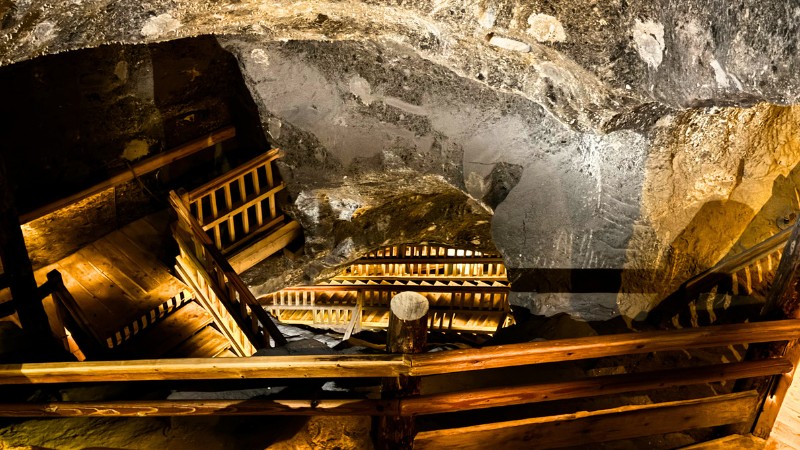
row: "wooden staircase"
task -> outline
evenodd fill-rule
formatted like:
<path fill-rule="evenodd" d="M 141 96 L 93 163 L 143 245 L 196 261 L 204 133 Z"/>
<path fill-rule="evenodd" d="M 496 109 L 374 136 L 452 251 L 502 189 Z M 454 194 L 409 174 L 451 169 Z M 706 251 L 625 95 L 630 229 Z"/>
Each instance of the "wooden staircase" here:
<path fill-rule="evenodd" d="M 512 319 L 507 298 L 509 289 L 505 268 L 500 257 L 479 252 L 435 245 L 401 245 L 377 249 L 352 264 L 329 282 L 322 284 L 290 287 L 257 299 L 282 323 L 310 325 L 317 327 L 339 329 L 348 338 L 353 333 L 365 329 L 385 329 L 389 322 L 389 304 L 392 297 L 401 292 L 417 292 L 427 297 L 430 303 L 429 326 L 430 330 L 490 334 L 501 327 L 509 325 Z"/>

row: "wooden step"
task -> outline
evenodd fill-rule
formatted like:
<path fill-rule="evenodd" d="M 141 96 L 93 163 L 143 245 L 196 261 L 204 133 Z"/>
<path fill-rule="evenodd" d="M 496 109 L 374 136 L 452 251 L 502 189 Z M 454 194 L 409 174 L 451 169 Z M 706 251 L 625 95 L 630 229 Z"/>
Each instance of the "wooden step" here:
<path fill-rule="evenodd" d="M 128 343 L 119 347 L 118 353 L 113 356 L 120 358 L 141 359 L 150 358 L 159 358 L 175 348 L 212 322 L 211 316 L 198 304 L 191 302 L 178 310 Z"/>
<path fill-rule="evenodd" d="M 189 358 L 214 357 L 222 353 L 228 349 L 230 345 L 227 339 L 221 333 L 211 326 L 207 326 L 195 334 L 178 346 L 165 354 L 165 358 Z"/>

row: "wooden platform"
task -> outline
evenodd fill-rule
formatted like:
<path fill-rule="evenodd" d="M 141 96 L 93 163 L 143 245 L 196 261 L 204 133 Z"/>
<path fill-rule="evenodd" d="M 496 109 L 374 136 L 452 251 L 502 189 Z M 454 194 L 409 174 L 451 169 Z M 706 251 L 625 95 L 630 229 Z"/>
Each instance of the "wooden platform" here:
<path fill-rule="evenodd" d="M 136 221 L 101 238 L 62 260 L 36 271 L 35 276 L 39 284 L 45 283 L 48 271 L 58 270 L 62 275 L 65 284 L 95 334 L 102 339 L 108 338 L 121 345 L 110 353 L 115 358 L 152 358 L 169 354 L 174 357 L 210 357 L 225 353 L 228 341 L 213 328 L 207 328 L 212 318 L 194 302 L 186 302 L 158 317 L 154 312 L 169 299 L 187 289 L 183 283 L 172 275 L 160 258 L 165 247 L 171 244 L 168 232 L 168 214 L 161 212 Z M 46 298 L 44 304 L 54 330 L 64 329 L 59 322 L 52 299 Z"/>

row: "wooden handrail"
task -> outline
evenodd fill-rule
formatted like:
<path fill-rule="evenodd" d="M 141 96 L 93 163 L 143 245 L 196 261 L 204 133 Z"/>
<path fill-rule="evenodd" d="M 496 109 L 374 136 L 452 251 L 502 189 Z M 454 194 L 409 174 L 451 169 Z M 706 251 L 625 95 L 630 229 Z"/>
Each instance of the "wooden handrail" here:
<path fill-rule="evenodd" d="M 422 376 L 505 367 L 577 360 L 663 351 L 674 351 L 748 343 L 781 341 L 800 338 L 800 318 L 778 321 L 714 326 L 686 329 L 585 337 L 413 355 L 339 355 L 281 356 L 238 358 L 199 358 L 73 363 L 37 363 L 10 365 L 0 365 L 0 384 L 29 384 L 74 382 L 265 378 L 330 378 L 389 377 L 401 375 Z"/>
<path fill-rule="evenodd" d="M 793 365 L 783 358 L 767 360 L 628 374 L 589 377 L 561 382 L 472 390 L 388 400 L 341 399 L 331 400 L 164 400 L 142 401 L 25 403 L 0 404 L 0 417 L 75 417 L 98 416 L 131 417 L 154 416 L 211 415 L 423 415 L 480 409 L 613 394 L 723 381 L 789 372 Z"/>
<path fill-rule="evenodd" d="M 704 285 L 704 281 L 717 275 L 724 274 L 730 274 L 735 272 L 755 261 L 764 257 L 782 248 L 785 244 L 791 234 L 793 226 L 785 229 L 765 240 L 737 254 L 725 258 L 709 269 L 687 280 L 683 285 L 689 290 L 693 290 Z"/>
<path fill-rule="evenodd" d="M 0 417 L 134 417 L 216 415 L 369 415 L 373 416 L 392 415 L 416 416 L 499 407 L 640 391 L 723 381 L 790 372 L 793 366 L 786 359 L 774 359 L 637 373 L 588 377 L 558 382 L 462 391 L 439 394 L 417 396 L 392 400 L 342 399 L 292 400 L 169 400 L 27 403 L 0 403 Z"/>
<path fill-rule="evenodd" d="M 213 264 L 222 274 L 239 297 L 239 301 L 248 306 L 255 317 L 263 327 L 267 334 L 275 341 L 276 345 L 283 345 L 287 342 L 272 320 L 250 291 L 244 284 L 222 253 L 215 247 L 210 238 L 191 214 L 181 198 L 172 190 L 169 195 L 169 201 L 178 216 L 179 221 L 204 255 L 198 255 L 188 250 L 187 255 L 197 259 L 198 268 L 202 268 L 207 272 Z M 240 322 L 243 330 L 247 333 L 244 323 L 245 318 L 241 316 L 241 311 L 234 310 L 230 305 L 226 304 L 229 313 Z M 207 273 L 209 283 L 213 285 L 218 284 L 218 280 L 212 279 L 211 274 Z M 261 348 L 264 344 L 252 342 L 257 348 Z M 216 286 L 221 290 L 224 286 Z"/>
<path fill-rule="evenodd" d="M 100 183 L 74 194 L 20 215 L 20 223 L 26 223 L 93 195 L 120 184 L 132 181 L 136 176 L 141 176 L 221 142 L 231 139 L 237 134 L 233 125 L 217 130 L 207 135 L 184 144 L 175 148 L 154 156 L 134 165 L 128 170 L 123 171 Z"/>

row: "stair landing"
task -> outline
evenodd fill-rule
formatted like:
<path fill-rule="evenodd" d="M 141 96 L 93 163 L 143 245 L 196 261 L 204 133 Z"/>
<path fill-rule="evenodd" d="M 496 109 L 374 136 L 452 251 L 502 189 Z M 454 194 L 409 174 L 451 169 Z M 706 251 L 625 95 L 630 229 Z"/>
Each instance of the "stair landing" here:
<path fill-rule="evenodd" d="M 35 271 L 37 284 L 45 283 L 47 272 L 58 270 L 62 275 L 65 284 L 98 336 L 110 337 L 187 288 L 185 284 L 171 274 L 168 268 L 159 258 L 172 244 L 168 230 L 169 217 L 165 211 L 145 217 L 107 235 L 55 263 Z M 200 307 L 192 301 L 149 328 L 138 330 L 135 337 L 118 348 L 122 356 L 134 358 L 155 358 L 168 354 L 173 357 L 210 357 L 225 353 L 227 340 L 212 328 L 208 328 L 212 318 Z M 43 302 L 56 335 L 64 328 L 58 321 L 53 300 L 49 297 Z M 201 342 L 188 343 L 193 339 Z"/>

